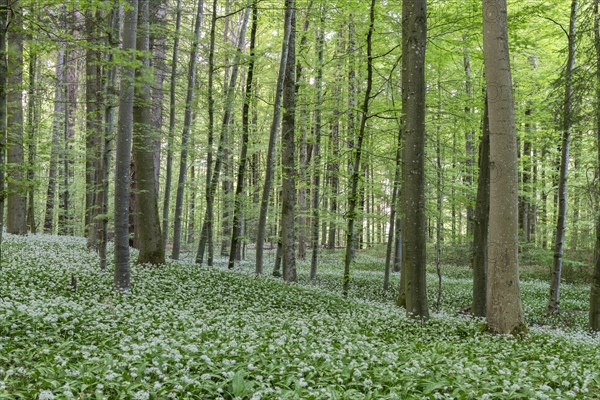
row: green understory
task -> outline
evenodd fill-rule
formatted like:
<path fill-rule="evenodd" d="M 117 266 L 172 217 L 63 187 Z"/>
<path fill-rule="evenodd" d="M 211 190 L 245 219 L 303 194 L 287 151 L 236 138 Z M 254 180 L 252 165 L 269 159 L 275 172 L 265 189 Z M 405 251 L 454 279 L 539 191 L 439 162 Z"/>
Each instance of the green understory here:
<path fill-rule="evenodd" d="M 126 296 L 112 292 L 112 272 L 99 273 L 97 256 L 85 249 L 85 239 L 50 236 L 5 237 L 0 275 L 0 399 L 67 399 L 71 398 L 108 399 L 376 399 L 525 398 L 554 399 L 600 397 L 600 337 L 585 333 L 588 288 L 584 285 L 564 284 L 561 316 L 549 319 L 543 316 L 548 288 L 546 281 L 532 279 L 521 282 L 524 308 L 530 333 L 520 338 L 484 334 L 483 322 L 460 313 L 469 306 L 470 284 L 465 268 L 445 266 L 440 310 L 425 324 L 407 319 L 403 311 L 393 306 L 394 292 L 382 293 L 383 267 L 378 256 L 359 254 L 353 270 L 349 300 L 340 296 L 342 262 L 339 255 L 323 252 L 316 284 L 308 283 L 308 265 L 300 264 L 300 284 L 285 284 L 271 277 L 253 278 L 251 262 L 244 262 L 237 271 L 226 271 L 224 259 L 215 269 L 177 262 L 161 268 L 133 266 L 132 289 Z M 437 275 L 429 273 L 430 306 L 435 309 Z M 77 276 L 77 292 L 71 290 L 71 275 Z M 394 274 L 392 287 L 397 287 L 398 275 Z"/>

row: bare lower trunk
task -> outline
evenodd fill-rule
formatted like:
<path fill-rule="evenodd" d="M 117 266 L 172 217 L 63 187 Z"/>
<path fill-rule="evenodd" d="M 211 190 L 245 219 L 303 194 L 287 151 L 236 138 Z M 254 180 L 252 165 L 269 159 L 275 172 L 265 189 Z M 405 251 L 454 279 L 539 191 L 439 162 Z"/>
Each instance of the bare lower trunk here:
<path fill-rule="evenodd" d="M 560 286 L 565 239 L 567 208 L 567 190 L 568 168 L 570 156 L 570 139 L 572 126 L 573 104 L 573 71 L 575 67 L 576 31 L 576 20 L 578 4 L 578 0 L 572 0 L 571 9 L 570 25 L 568 39 L 568 58 L 565 76 L 565 91 L 563 115 L 563 130 L 561 158 L 558 192 L 558 212 L 554 246 L 553 271 L 550 286 L 550 290 L 548 303 L 546 311 L 548 315 L 560 312 Z"/>
<path fill-rule="evenodd" d="M 268 206 L 273 182 L 274 168 L 275 148 L 278 130 L 281 114 L 281 104 L 287 60 L 288 42 L 291 34 L 292 10 L 288 5 L 290 1 L 293 5 L 293 0 L 286 0 L 286 10 L 284 26 L 284 34 L 282 46 L 280 63 L 275 94 L 274 108 L 273 117 L 270 129 L 268 149 L 267 152 L 265 178 L 260 205 L 260 210 L 256 243 L 256 262 L 255 273 L 259 276 L 263 271 L 263 260 L 264 242 L 266 237 L 267 217 Z"/>
<path fill-rule="evenodd" d="M 115 238 L 114 237 L 115 257 L 114 287 L 118 291 L 128 291 L 130 284 L 129 251 L 129 199 L 130 175 L 132 124 L 135 72 L 134 68 L 136 43 L 138 0 L 129 0 L 128 6 L 125 10 L 123 24 L 123 50 L 128 56 L 129 63 L 122 67 L 119 101 L 118 127 L 117 131 L 116 150 L 115 183 L 114 214 Z"/>
<path fill-rule="evenodd" d="M 488 276 L 486 316 L 489 330 L 495 333 L 517 333 L 524 327 L 519 288 L 518 244 L 518 188 L 517 171 L 518 167 L 513 97 L 508 48 L 506 0 L 484 0 L 483 17 L 483 31 L 484 57 L 488 95 L 490 138 L 490 209 L 488 235 Z"/>

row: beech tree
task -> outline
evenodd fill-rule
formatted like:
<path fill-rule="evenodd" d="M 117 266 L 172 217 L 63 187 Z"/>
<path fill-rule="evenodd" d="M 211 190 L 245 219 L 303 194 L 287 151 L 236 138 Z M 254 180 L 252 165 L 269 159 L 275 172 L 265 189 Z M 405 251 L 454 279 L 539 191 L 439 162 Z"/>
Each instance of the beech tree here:
<path fill-rule="evenodd" d="M 128 54 L 129 62 L 121 67 L 121 81 L 119 99 L 118 122 L 116 142 L 115 179 L 114 212 L 115 238 L 114 237 L 115 257 L 114 286 L 116 290 L 127 291 L 130 285 L 129 256 L 129 200 L 130 180 L 131 144 L 133 125 L 134 92 L 135 82 L 136 37 L 137 33 L 138 0 L 130 0 L 125 8 L 123 20 L 122 49 Z"/>
<path fill-rule="evenodd" d="M 490 193 L 487 258 L 488 262 L 487 303 L 486 312 L 488 327 L 494 333 L 516 333 L 523 328 L 523 317 L 519 289 L 518 241 L 518 208 L 517 153 L 513 94 L 508 47 L 507 16 L 506 0 L 483 0 L 483 37 L 489 119 L 490 153 Z"/>
<path fill-rule="evenodd" d="M 596 231 L 595 256 L 594 273 L 591 288 L 589 318 L 589 325 L 592 330 L 596 331 L 600 331 L 600 212 L 596 211 Z M 596 78 L 595 103 L 596 131 L 597 159 L 598 161 L 596 175 L 600 179 L 600 24 L 599 1 L 595 0 L 593 9 L 594 13 L 594 42 L 596 54 L 596 63 L 595 68 Z M 600 183 L 597 182 L 597 188 L 599 198 L 600 196 Z"/>

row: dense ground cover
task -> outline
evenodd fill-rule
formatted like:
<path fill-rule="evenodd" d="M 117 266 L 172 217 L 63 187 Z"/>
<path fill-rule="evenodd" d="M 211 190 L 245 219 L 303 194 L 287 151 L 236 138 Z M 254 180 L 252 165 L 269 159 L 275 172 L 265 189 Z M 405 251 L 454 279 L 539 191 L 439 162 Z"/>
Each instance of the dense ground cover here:
<path fill-rule="evenodd" d="M 600 338 L 583 332 L 587 291 L 584 286 L 565 285 L 563 307 L 565 314 L 572 315 L 571 329 L 558 329 L 566 320 L 546 320 L 542 315 L 547 287 L 542 281 L 523 281 L 523 295 L 528 322 L 534 326 L 524 338 L 492 336 L 482 332 L 482 322 L 458 313 L 469 304 L 470 285 L 465 269 L 446 267 L 441 311 L 425 324 L 407 319 L 403 311 L 393 307 L 393 292 L 384 297 L 380 289 L 382 277 L 378 258 L 362 255 L 357 261 L 349 300 L 339 297 L 341 263 L 338 256 L 323 257 L 317 284 L 286 285 L 270 277 L 252 278 L 250 262 L 233 272 L 176 262 L 160 268 L 133 267 L 132 291 L 124 296 L 111 291 L 112 274 L 98 272 L 96 255 L 86 251 L 84 239 L 48 236 L 6 237 L 0 273 L 0 398 L 15 399 L 123 398 L 140 399 L 188 398 L 193 399 L 264 399 L 497 398 L 600 398 Z M 72 273 L 78 277 L 78 290 L 72 293 L 70 283 Z M 300 280 L 306 284 L 306 266 L 301 266 Z M 430 275 L 433 299 L 435 275 Z"/>

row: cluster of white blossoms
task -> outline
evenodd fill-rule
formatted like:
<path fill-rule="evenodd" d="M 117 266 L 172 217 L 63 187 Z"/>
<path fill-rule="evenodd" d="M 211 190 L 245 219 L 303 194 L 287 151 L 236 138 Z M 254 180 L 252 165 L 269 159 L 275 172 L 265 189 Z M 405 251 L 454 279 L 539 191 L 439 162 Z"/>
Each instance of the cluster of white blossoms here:
<path fill-rule="evenodd" d="M 233 272 L 225 271 L 225 262 L 212 269 L 181 262 L 154 269 L 132 265 L 132 288 L 126 295 L 112 291 L 112 271 L 99 272 L 97 256 L 86 249 L 84 239 L 43 235 L 23 237 L 5 236 L 0 277 L 0 395 L 34 399 L 77 398 L 185 399 L 208 398 L 240 399 L 353 398 L 393 399 L 398 398 L 534 398 L 545 399 L 584 398 L 600 393 L 600 356 L 597 351 L 598 339 L 582 332 L 535 328 L 524 339 L 481 334 L 481 321 L 450 313 L 438 312 L 425 324 L 409 319 L 375 288 L 381 284 L 381 273 L 357 270 L 352 279 L 354 299 L 343 299 L 339 293 L 339 266 L 323 263 L 317 285 L 286 284 L 269 277 L 249 280 L 247 265 Z M 447 278 L 444 305 L 467 298 L 467 278 Z M 525 300 L 535 299 L 542 286 L 537 282 L 524 282 Z M 300 281 L 307 280 L 307 265 L 299 264 Z M 69 285 L 72 274 L 78 277 L 78 289 L 74 293 Z M 575 285 L 566 289 L 579 294 Z M 528 307 L 532 314 L 538 306 Z"/>

